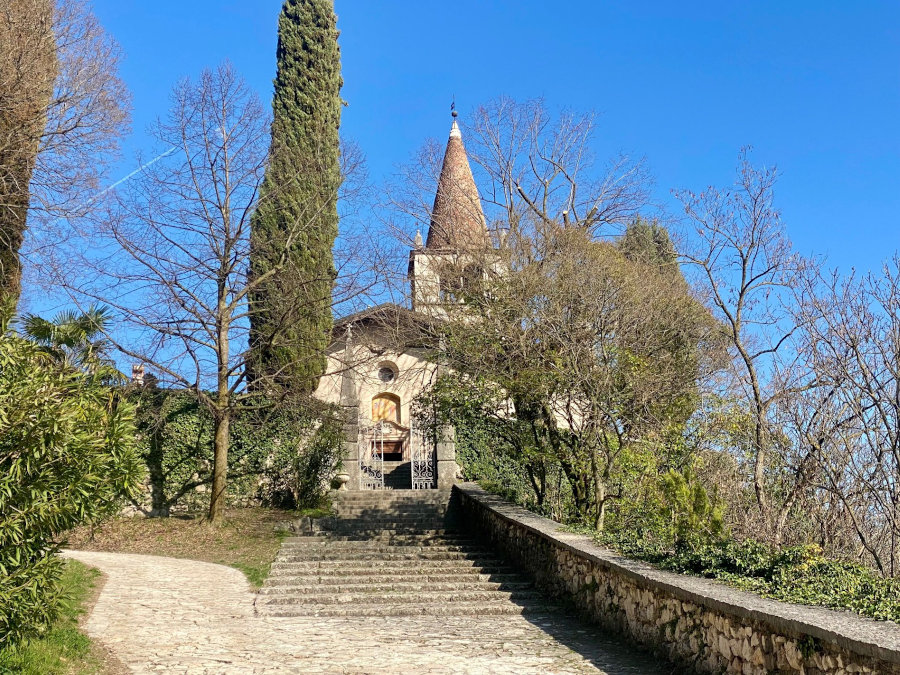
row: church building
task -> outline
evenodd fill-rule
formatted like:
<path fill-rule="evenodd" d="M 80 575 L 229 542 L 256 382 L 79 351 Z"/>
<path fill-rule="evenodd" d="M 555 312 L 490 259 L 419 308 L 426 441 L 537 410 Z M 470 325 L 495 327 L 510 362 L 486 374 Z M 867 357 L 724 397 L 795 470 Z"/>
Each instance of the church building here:
<path fill-rule="evenodd" d="M 425 337 L 428 327 L 444 318 L 454 293 L 469 275 L 479 273 L 478 263 L 493 246 L 454 110 L 452 122 L 426 238 L 417 233 L 413 250 L 409 252 L 408 279 L 410 286 L 411 309 L 389 302 L 336 320 L 328 356 L 328 367 L 315 394 L 321 400 L 342 406 L 348 417 L 344 464 L 346 489 L 434 489 L 452 486 L 457 472 L 452 434 L 435 444 L 426 438 L 415 419 L 413 400 L 435 382 L 440 367 L 431 356 Z"/>

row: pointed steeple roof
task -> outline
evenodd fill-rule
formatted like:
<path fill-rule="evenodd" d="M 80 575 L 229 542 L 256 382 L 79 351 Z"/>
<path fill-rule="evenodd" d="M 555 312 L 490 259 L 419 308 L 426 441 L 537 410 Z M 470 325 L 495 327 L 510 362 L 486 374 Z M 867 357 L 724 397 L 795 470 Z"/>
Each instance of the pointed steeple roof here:
<path fill-rule="evenodd" d="M 453 121 L 443 162 L 426 243 L 426 249 L 455 250 L 469 250 L 489 247 L 490 241 L 479 196 L 456 119 L 457 113 L 453 110 Z"/>

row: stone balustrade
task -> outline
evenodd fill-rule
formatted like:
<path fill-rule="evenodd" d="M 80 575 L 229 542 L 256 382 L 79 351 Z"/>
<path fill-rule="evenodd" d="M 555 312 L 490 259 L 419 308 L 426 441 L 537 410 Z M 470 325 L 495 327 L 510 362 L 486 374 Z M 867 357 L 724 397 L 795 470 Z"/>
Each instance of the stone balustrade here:
<path fill-rule="evenodd" d="M 510 561 L 532 576 L 541 589 L 553 597 L 572 604 L 587 619 L 645 645 L 674 662 L 701 673 L 741 673 L 745 675 L 877 673 L 884 675 L 900 675 L 900 625 L 863 618 L 853 613 L 790 604 L 767 599 L 709 580 L 662 571 L 642 562 L 627 559 L 595 544 L 588 536 L 564 532 L 558 523 L 524 510 L 469 483 L 456 485 L 455 506 L 465 527 L 503 552 Z"/>

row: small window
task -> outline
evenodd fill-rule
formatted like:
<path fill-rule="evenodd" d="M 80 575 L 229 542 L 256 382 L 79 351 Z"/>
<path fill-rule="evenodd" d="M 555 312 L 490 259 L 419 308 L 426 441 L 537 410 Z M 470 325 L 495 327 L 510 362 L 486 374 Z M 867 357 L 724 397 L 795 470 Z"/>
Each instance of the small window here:
<path fill-rule="evenodd" d="M 388 361 L 379 362 L 376 373 L 378 378 L 382 383 L 389 384 L 396 380 L 398 373 L 398 367 L 392 362 Z"/>

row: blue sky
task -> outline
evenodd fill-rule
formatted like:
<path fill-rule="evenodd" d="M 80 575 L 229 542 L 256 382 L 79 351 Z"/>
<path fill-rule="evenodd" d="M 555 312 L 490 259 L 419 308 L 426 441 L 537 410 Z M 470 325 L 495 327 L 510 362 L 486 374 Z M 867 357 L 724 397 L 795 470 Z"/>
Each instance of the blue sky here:
<path fill-rule="evenodd" d="M 462 112 L 503 93 L 520 99 L 542 96 L 549 105 L 600 112 L 600 154 L 622 151 L 645 157 L 656 179 L 657 198 L 671 202 L 670 189 L 729 184 L 741 145 L 753 145 L 755 163 L 777 165 L 783 174 L 776 193 L 790 234 L 801 251 L 826 254 L 831 265 L 870 269 L 897 249 L 900 206 L 900 2 L 808 0 L 736 2 L 547 0 L 337 0 L 345 83 L 343 133 L 362 145 L 374 181 L 384 180 L 429 137 L 445 138 L 449 123 L 448 108 L 454 94 Z M 148 147 L 144 129 L 153 118 L 166 112 L 168 92 L 176 81 L 229 58 L 268 102 L 275 68 L 276 23 L 281 0 L 153 0 L 94 0 L 95 11 L 127 55 L 122 73 L 134 95 L 134 129 L 127 152 Z M 120 175 L 134 166 L 124 163 Z"/>

